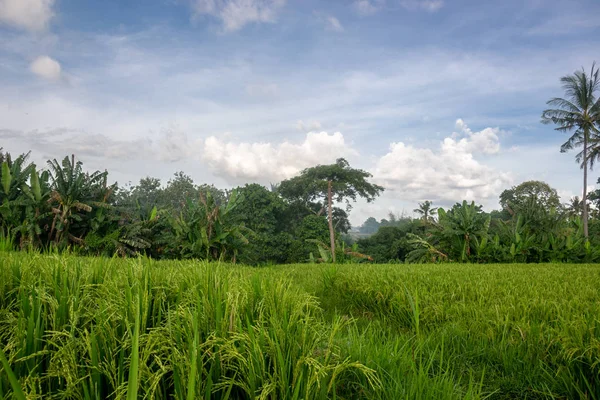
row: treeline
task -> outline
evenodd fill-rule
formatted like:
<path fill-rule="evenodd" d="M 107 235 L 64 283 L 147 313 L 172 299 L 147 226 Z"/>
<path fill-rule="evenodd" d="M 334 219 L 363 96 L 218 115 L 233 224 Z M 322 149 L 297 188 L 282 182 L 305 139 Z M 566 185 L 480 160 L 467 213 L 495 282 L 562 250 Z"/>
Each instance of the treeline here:
<path fill-rule="evenodd" d="M 576 198 L 568 205 L 562 205 L 556 191 L 543 182 L 530 181 L 506 190 L 500 195 L 501 210 L 485 213 L 479 205 L 464 201 L 447 210 L 435 207 L 427 200 L 414 210 L 420 218 L 390 216 L 380 221 L 369 217 L 359 230 L 372 236 L 354 241 L 347 234 L 351 227 L 348 218 L 351 203 L 357 196 L 372 200 L 384 189 L 368 182 L 369 173 L 351 168 L 343 158 L 334 164 L 308 168 L 298 176 L 268 188 L 254 183 L 230 190 L 222 190 L 210 185 L 198 185 L 186 174 L 178 172 L 164 185 L 156 178 L 142 178 L 136 186 L 124 187 L 108 183 L 108 172 L 86 172 L 74 156 L 47 162 L 47 168 L 40 171 L 29 159 L 29 153 L 15 157 L 0 151 L 0 206 L 1 246 L 5 248 L 45 251 L 69 251 L 84 255 L 103 256 L 135 256 L 140 254 L 159 259 L 202 259 L 231 261 L 255 265 L 312 262 L 340 262 L 478 262 L 600 262 L 600 217 L 597 204 L 587 210 L 591 218 L 589 240 L 585 239 L 582 222 L 583 202 Z M 600 204 L 600 191 L 590 193 L 590 200 Z M 346 202 L 346 208 L 335 206 Z"/>
<path fill-rule="evenodd" d="M 471 262 L 475 263 L 538 262 L 600 262 L 600 217 L 597 207 L 586 207 L 589 215 L 589 240 L 585 239 L 582 220 L 583 203 L 578 197 L 573 198 L 570 204 L 561 204 L 557 191 L 541 181 L 528 181 L 504 191 L 500 196 L 501 209 L 488 213 L 483 211 L 481 206 L 464 201 L 448 209 L 434 208 L 429 201 L 421 203 L 415 211 L 421 218 L 396 217 L 392 213 L 389 218 L 378 221 L 373 218 L 368 218 L 359 230 L 364 233 L 375 233 L 367 238 L 357 240 L 359 249 L 372 257 L 375 262 L 383 263 L 398 262 Z M 590 193 L 590 199 L 596 203 L 600 203 L 600 191 Z"/>
<path fill-rule="evenodd" d="M 109 183 L 107 172 L 96 171 L 92 173 L 84 171 L 82 163 L 73 156 L 49 161 L 45 170 L 39 170 L 26 153 L 15 157 L 0 150 L 0 183 L 0 204 L 1 248 L 46 251 L 69 251 L 84 255 L 103 256 L 135 256 L 140 254 L 159 259 L 198 259 L 221 260 L 251 264 L 290 263 L 331 260 L 331 238 L 327 215 L 331 216 L 331 231 L 339 247 L 333 254 L 339 253 L 338 262 L 353 258 L 352 248 L 345 248 L 339 237 L 350 229 L 347 210 L 333 205 L 330 213 L 327 203 L 327 182 L 331 185 L 336 202 L 354 196 L 372 198 L 383 189 L 364 180 L 371 175 L 363 171 L 351 169 L 343 158 L 331 165 L 309 168 L 300 175 L 268 189 L 258 184 L 250 184 L 230 190 L 222 190 L 210 185 L 198 185 L 186 174 L 178 172 L 163 186 L 158 178 L 142 178 L 136 186 L 124 187 Z"/>

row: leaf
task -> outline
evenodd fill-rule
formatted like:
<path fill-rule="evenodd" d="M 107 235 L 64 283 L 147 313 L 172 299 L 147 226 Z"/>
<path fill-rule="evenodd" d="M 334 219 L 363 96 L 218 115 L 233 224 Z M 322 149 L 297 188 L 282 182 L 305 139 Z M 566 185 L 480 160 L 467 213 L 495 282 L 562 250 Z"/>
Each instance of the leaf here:
<path fill-rule="evenodd" d="M 132 350 L 127 391 L 127 400 L 136 400 L 138 397 L 138 387 L 139 349 L 140 318 L 140 309 L 141 295 L 138 293 L 138 299 L 136 299 L 136 312 L 134 326 L 134 330 L 132 334 Z"/>
<path fill-rule="evenodd" d="M 9 381 L 11 386 L 13 390 L 13 398 L 20 400 L 26 400 L 26 397 L 16 377 L 11 369 L 7 359 L 2 349 L 0 349 L 0 362 L 8 376 Z"/>
<path fill-rule="evenodd" d="M 7 161 L 2 162 L 2 184 L 4 192 L 7 196 L 9 193 L 12 180 L 11 172 Z"/>
<path fill-rule="evenodd" d="M 318 246 L 318 250 L 321 258 L 323 261 L 323 262 L 327 263 L 331 261 L 331 253 L 326 249 L 321 246 Z"/>
<path fill-rule="evenodd" d="M 34 198 L 36 201 L 40 201 L 42 197 L 41 190 L 38 173 L 37 172 L 34 167 L 31 173 L 30 184 L 32 192 L 33 192 Z"/>
<path fill-rule="evenodd" d="M 151 211 L 149 220 L 152 221 L 156 219 L 158 211 L 156 206 L 155 205 Z"/>

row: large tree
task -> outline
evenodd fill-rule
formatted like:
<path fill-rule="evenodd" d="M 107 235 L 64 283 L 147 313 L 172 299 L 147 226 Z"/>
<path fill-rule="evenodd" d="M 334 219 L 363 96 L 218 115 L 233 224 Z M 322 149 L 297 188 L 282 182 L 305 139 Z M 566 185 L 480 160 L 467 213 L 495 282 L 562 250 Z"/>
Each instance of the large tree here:
<path fill-rule="evenodd" d="M 274 262 L 279 264 L 287 261 L 291 236 L 286 230 L 288 226 L 285 216 L 286 204 L 279 195 L 258 184 L 254 183 L 236 189 L 242 199 L 232 212 L 231 216 L 234 223 L 238 225 L 243 225 L 251 231 L 249 244 L 239 252 L 239 260 L 244 263 L 255 264 L 264 264 Z"/>
<path fill-rule="evenodd" d="M 499 200 L 500 204 L 504 210 L 508 211 L 512 215 L 526 213 L 527 209 L 531 206 L 532 202 L 544 209 L 559 209 L 561 206 L 560 198 L 556 190 L 551 187 L 546 183 L 541 181 L 527 181 L 508 189 L 504 190 L 501 194 Z"/>
<path fill-rule="evenodd" d="M 572 136 L 561 146 L 561 152 L 565 152 L 576 147 L 582 146 L 582 152 L 579 158 L 583 172 L 583 190 L 582 203 L 587 204 L 587 172 L 589 157 L 589 143 L 593 136 L 600 135 L 598 128 L 600 121 L 600 99 L 596 96 L 600 86 L 600 72 L 596 67 L 594 63 L 589 74 L 583 69 L 572 74 L 561 78 L 562 86 L 565 92 L 565 98 L 554 98 L 546 102 L 551 108 L 542 112 L 542 124 L 556 124 L 556 130 L 564 132 L 573 132 Z M 588 238 L 588 212 L 587 207 L 582 207 L 584 237 Z"/>
<path fill-rule="evenodd" d="M 370 217 L 359 227 L 359 232 L 365 234 L 374 234 L 379 230 L 380 224 L 374 217 Z"/>
<path fill-rule="evenodd" d="M 357 197 L 361 197 L 371 202 L 385 189 L 381 186 L 371 183 L 367 179 L 373 177 L 369 172 L 359 169 L 353 169 L 345 159 L 339 157 L 334 164 L 317 166 L 305 169 L 296 177 L 281 182 L 278 190 L 284 198 L 294 201 L 301 201 L 308 205 L 317 202 L 323 202 L 323 208 L 327 210 L 332 258 L 335 263 L 335 234 L 333 220 L 333 202 L 345 202 L 348 211 L 351 207 L 350 200 L 356 201 Z"/>

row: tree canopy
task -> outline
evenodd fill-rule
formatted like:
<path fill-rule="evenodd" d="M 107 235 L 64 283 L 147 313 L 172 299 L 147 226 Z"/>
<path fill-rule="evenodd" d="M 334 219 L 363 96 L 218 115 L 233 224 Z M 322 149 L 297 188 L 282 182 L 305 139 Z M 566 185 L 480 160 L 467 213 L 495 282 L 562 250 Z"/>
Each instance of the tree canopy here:
<path fill-rule="evenodd" d="M 307 205 L 316 203 L 323 204 L 321 209 L 327 209 L 330 235 L 330 250 L 334 263 L 336 255 L 335 251 L 334 210 L 333 202 L 346 202 L 346 211 L 351 209 L 351 201 L 356 201 L 357 197 L 364 198 L 367 202 L 371 202 L 384 191 L 383 187 L 369 182 L 367 179 L 373 176 L 369 173 L 360 169 L 353 169 L 345 159 L 339 158 L 334 164 L 317 166 L 305 169 L 298 176 L 281 182 L 278 189 L 283 197 L 293 201 L 298 201 Z"/>
<path fill-rule="evenodd" d="M 560 198 L 556 190 L 550 187 L 547 183 L 540 181 L 527 181 L 508 189 L 504 190 L 500 196 L 500 204 L 502 208 L 508 211 L 512 214 L 519 213 L 530 207 L 532 202 L 541 207 L 548 209 L 553 208 L 557 209 L 561 207 Z"/>

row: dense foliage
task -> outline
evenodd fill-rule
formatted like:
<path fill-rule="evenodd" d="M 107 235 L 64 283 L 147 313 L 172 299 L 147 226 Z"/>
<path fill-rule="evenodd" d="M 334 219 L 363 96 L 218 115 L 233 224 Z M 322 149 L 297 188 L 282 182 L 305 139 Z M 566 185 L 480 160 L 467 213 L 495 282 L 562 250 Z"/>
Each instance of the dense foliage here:
<path fill-rule="evenodd" d="M 11 251 L 0 256 L 0 398 L 103 399 L 107 398 L 200 399 L 525 399 L 600 399 L 600 333 L 599 267 L 595 265 L 424 265 L 407 266 L 363 265 L 296 265 L 253 268 L 195 261 L 155 261 L 148 259 L 88 258 L 60 255 L 45 256 Z"/>
<path fill-rule="evenodd" d="M 344 235 L 350 228 L 348 217 L 350 201 L 345 209 L 338 207 L 339 202 L 328 204 L 328 180 L 338 179 L 332 190 L 334 200 L 352 200 L 361 195 L 372 201 L 382 189 L 365 181 L 368 175 L 365 171 L 351 169 L 344 159 L 331 166 L 306 170 L 300 175 L 270 189 L 254 183 L 230 190 L 221 190 L 213 186 L 195 184 L 189 176 L 180 171 L 163 186 L 157 178 L 144 178 L 136 185 L 124 188 L 108 183 L 108 172 L 87 173 L 74 157 L 49 161 L 47 169 L 41 171 L 23 155 L 13 158 L 9 153 L 1 153 L 0 225 L 5 246 L 23 249 L 70 251 L 83 255 L 126 256 L 144 255 L 158 259 L 191 259 L 224 260 L 254 265 L 311 262 L 335 262 L 593 262 L 600 260 L 600 222 L 596 209 L 600 195 L 592 191 L 590 198 L 597 203 L 587 205 L 590 216 L 589 240 L 585 239 L 581 216 L 584 202 L 576 198 L 569 204 L 561 204 L 557 192 L 544 182 L 528 181 L 503 191 L 499 199 L 501 210 L 487 213 L 478 205 L 464 201 L 448 209 L 436 207 L 429 201 L 423 201 L 415 211 L 417 218 L 390 216 L 379 221 L 370 216 L 359 230 L 359 238 L 355 241 Z M 318 172 L 326 175 L 317 177 L 314 186 L 310 175 Z M 327 224 L 331 208 L 331 224 Z"/>
<path fill-rule="evenodd" d="M 301 173 L 302 186 L 293 178 L 270 190 L 255 183 L 230 190 L 221 190 L 213 186 L 195 184 L 189 175 L 179 172 L 163 186 L 157 178 L 145 177 L 136 185 L 124 188 L 108 183 L 108 172 L 85 173 L 81 162 L 73 156 L 49 161 L 47 170 L 39 172 L 26 154 L 13 158 L 10 154 L 0 152 L 0 182 L 0 224 L 5 243 L 20 249 L 72 251 L 83 255 L 128 256 L 140 254 L 160 259 L 198 259 L 239 261 L 249 264 L 292 263 L 321 259 L 320 254 L 332 236 L 328 230 L 327 215 L 331 217 L 332 234 L 336 242 L 341 240 L 339 235 L 351 229 L 348 219 L 349 203 L 344 210 L 319 198 L 320 185 L 310 186 L 304 172 L 325 171 L 325 177 L 334 180 L 335 199 L 354 200 L 358 195 L 371 200 L 381 191 L 381 187 L 367 183 L 368 173 L 352 169 L 343 158 L 332 165 L 319 166 Z M 346 249 L 335 250 L 345 259 Z"/>
<path fill-rule="evenodd" d="M 484 212 L 481 206 L 463 201 L 448 209 L 437 208 L 437 218 L 397 219 L 393 225 L 383 226 L 373 235 L 358 240 L 359 250 L 372 256 L 376 262 L 473 262 L 477 263 L 512 262 L 600 262 L 600 221 L 596 211 L 591 213 L 589 241 L 584 238 L 580 209 L 574 209 L 569 205 L 561 205 L 555 190 L 542 182 L 526 182 L 501 193 L 500 201 L 504 206 L 501 211 Z M 540 195 L 538 188 L 548 189 Z M 373 225 L 373 220 L 366 220 L 369 226 Z"/>

